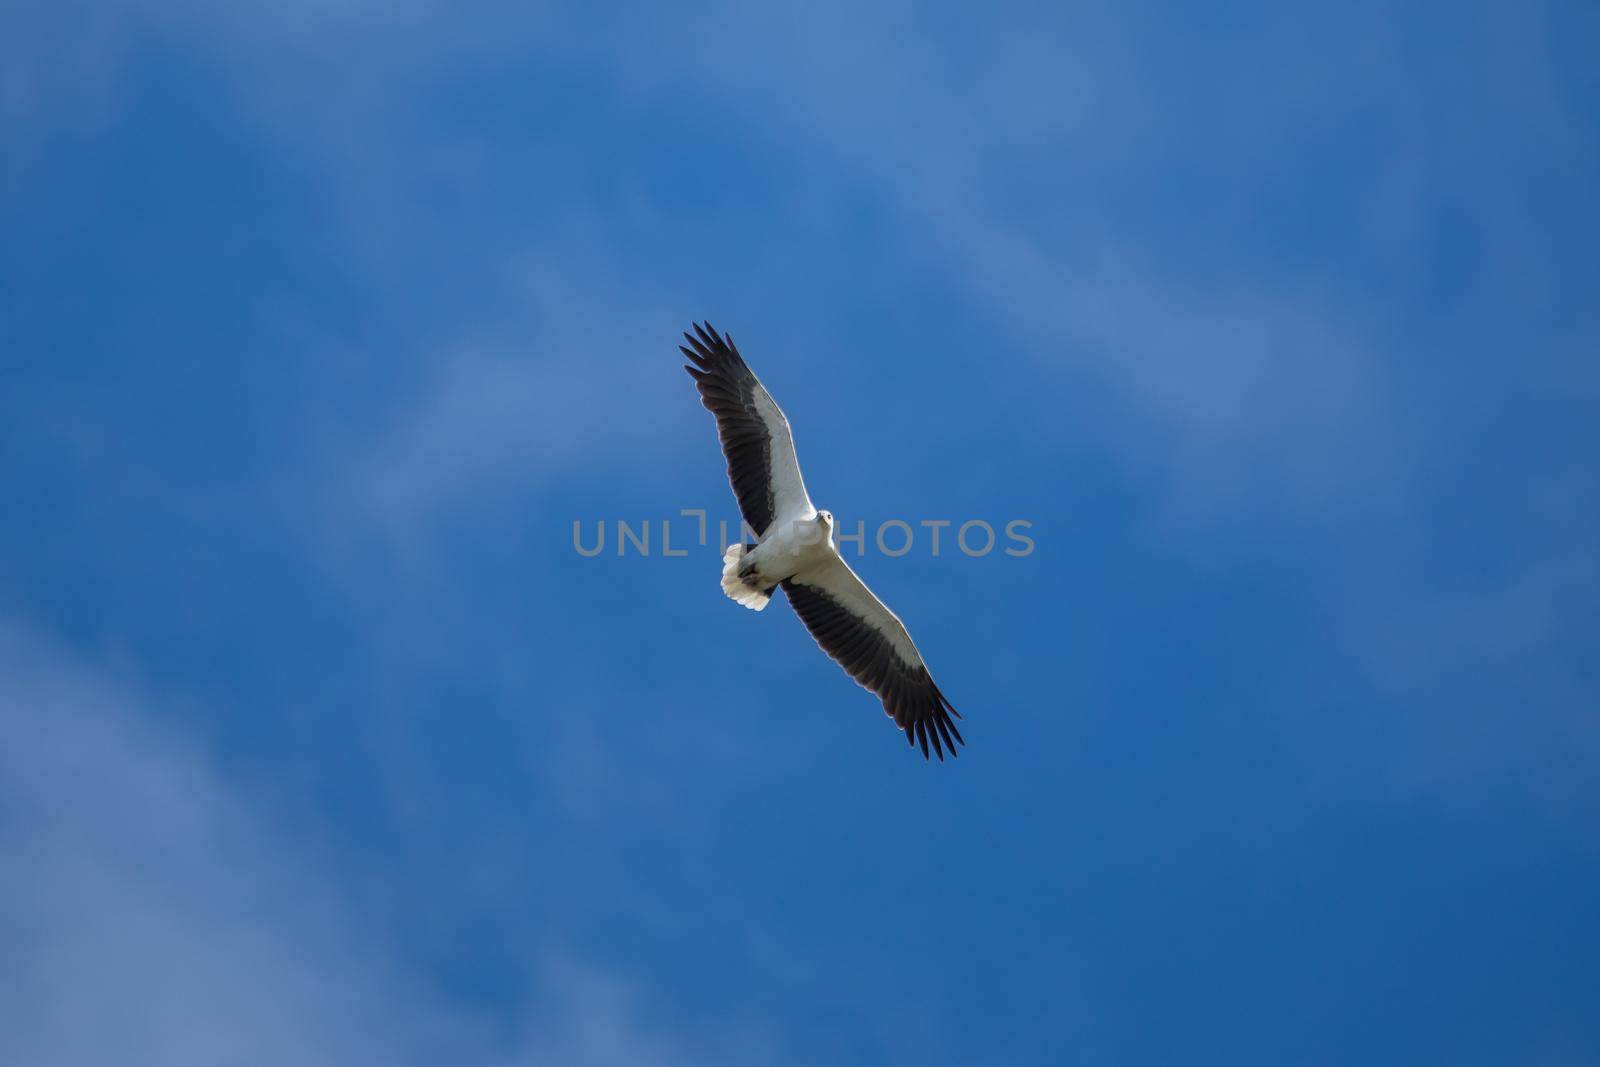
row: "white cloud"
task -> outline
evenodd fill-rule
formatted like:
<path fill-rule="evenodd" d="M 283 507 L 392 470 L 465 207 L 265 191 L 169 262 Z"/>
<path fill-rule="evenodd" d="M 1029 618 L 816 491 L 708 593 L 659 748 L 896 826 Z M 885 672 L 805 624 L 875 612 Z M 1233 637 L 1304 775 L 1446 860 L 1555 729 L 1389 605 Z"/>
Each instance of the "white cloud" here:
<path fill-rule="evenodd" d="M 1366 446 L 1327 448 L 1330 430 L 1357 420 L 1377 439 L 1393 434 L 1392 413 L 1370 410 L 1385 350 L 1359 300 L 1314 278 L 1269 278 L 1259 271 L 1166 261 L 1169 246 L 1080 209 L 1041 229 L 1010 191 L 1031 169 L 1051 174 L 1081 206 L 1159 163 L 1186 118 L 1165 113 L 1136 57 L 1173 47 L 1160 23 L 1133 10 L 1113 18 L 1073 11 L 1019 40 L 1011 24 L 980 23 L 959 36 L 907 9 L 886 13 L 821 3 L 794 15 L 710 3 L 705 21 L 643 13 L 612 34 L 570 13 L 510 12 L 468 20 L 427 1 L 375 14 L 365 2 L 221 14 L 203 4 L 128 3 L 117 26 L 159 32 L 224 65 L 245 107 L 269 132 L 324 168 L 345 234 L 375 277 L 416 255 L 432 232 L 416 188 L 440 174 L 464 190 L 491 179 L 496 155 L 481 146 L 426 134 L 405 118 L 411 102 L 467 64 L 493 69 L 516 41 L 535 54 L 582 62 L 641 99 L 711 93 L 722 101 L 757 101 L 768 121 L 748 133 L 757 148 L 803 139 L 809 154 L 877 190 L 898 213 L 908 242 L 943 263 L 973 303 L 1066 388 L 1063 372 L 1087 373 L 1116 403 L 1097 431 L 1117 454 L 1170 472 L 1175 490 L 1189 500 L 1226 504 L 1244 487 L 1307 503 L 1367 488 Z M 507 288 L 548 314 L 517 314 L 518 346 L 464 342 L 439 355 L 426 395 L 358 460 L 359 498 L 399 525 L 443 502 L 502 492 L 508 476 L 599 440 L 598 425 L 562 393 L 626 400 L 633 367 L 613 362 L 620 351 L 657 355 L 673 335 L 648 335 L 639 327 L 680 323 L 683 287 L 638 275 L 638 284 L 614 284 L 637 265 L 597 262 L 589 250 L 619 229 L 569 226 L 502 265 L 508 279 L 532 262 L 538 283 Z M 1227 150 L 1251 155 L 1279 143 L 1330 70 L 1286 70 L 1256 59 L 1210 102 L 1241 135 Z M 1366 68 L 1394 57 L 1346 39 Z M 626 410 L 608 418 L 607 435 L 632 426 Z M 612 370 L 602 377 L 590 361 L 602 354 Z M 106 67 L 117 50 L 108 45 L 94 53 Z"/>
<path fill-rule="evenodd" d="M 684 323 L 653 290 L 620 281 L 621 270 L 606 264 L 553 264 L 542 260 L 509 264 L 506 273 L 519 302 L 514 324 L 503 324 L 491 341 L 459 344 L 426 359 L 420 385 L 392 408 L 389 424 L 375 435 L 334 445 L 346 458 L 335 464 L 340 482 L 332 491 L 337 519 L 349 520 L 357 510 L 400 543 L 415 538 L 444 511 L 535 493 L 549 477 L 569 471 L 637 467 L 640 452 L 657 453 L 688 420 L 670 418 L 659 403 L 659 382 L 681 376 L 661 351 Z"/>
<path fill-rule="evenodd" d="M 508 1027 L 440 996 L 406 966 L 377 922 L 316 864 L 315 850 L 276 827 L 257 797 L 226 779 L 199 745 L 151 713 L 123 686 L 11 625 L 0 625 L 0 827 L 0 1061 L 36 1067 L 74 1067 L 112 1063 L 134 1067 L 216 1063 L 321 1065 L 435 1063 L 671 1064 L 773 1061 L 772 1042 L 754 1027 L 688 1034 L 646 1024 L 648 998 L 631 981 L 535 946 L 529 956 L 541 960 L 541 998 Z"/>

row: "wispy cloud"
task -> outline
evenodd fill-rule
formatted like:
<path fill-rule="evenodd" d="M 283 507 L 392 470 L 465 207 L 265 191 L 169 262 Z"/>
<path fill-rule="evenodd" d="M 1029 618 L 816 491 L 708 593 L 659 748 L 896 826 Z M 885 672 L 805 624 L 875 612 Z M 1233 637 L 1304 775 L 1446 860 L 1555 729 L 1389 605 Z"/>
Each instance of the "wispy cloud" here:
<path fill-rule="evenodd" d="M 540 257 L 513 257 L 503 266 L 504 281 L 516 310 L 510 321 L 421 356 L 414 387 L 387 406 L 386 417 L 375 432 L 355 436 L 328 427 L 332 482 L 323 484 L 330 507 L 326 519 L 335 530 L 377 533 L 408 552 L 418 549 L 434 522 L 495 503 L 538 495 L 554 476 L 609 470 L 614 476 L 638 468 L 637 456 L 684 444 L 684 420 L 665 417 L 658 387 L 675 368 L 660 352 L 682 318 L 656 286 L 633 284 L 619 265 L 552 261 Z"/>
<path fill-rule="evenodd" d="M 179 1063 L 342 1064 L 356 1063 L 579 1064 L 685 1064 L 711 1061 L 777 1062 L 774 1042 L 754 1025 L 685 1033 L 664 1022 L 649 1022 L 651 994 L 626 978 L 571 958 L 552 946 L 528 945 L 529 958 L 539 960 L 539 997 L 508 1024 L 451 1001 L 410 969 L 353 891 L 322 871 L 316 850 L 276 822 L 273 801 L 229 780 L 200 745 L 168 724 L 124 683 L 9 624 L 0 626 L 0 724 L 9 740 L 0 752 L 0 864 L 9 873 L 0 885 L 0 1060 L 43 1067 L 75 1067 L 114 1062 L 140 1067 Z"/>

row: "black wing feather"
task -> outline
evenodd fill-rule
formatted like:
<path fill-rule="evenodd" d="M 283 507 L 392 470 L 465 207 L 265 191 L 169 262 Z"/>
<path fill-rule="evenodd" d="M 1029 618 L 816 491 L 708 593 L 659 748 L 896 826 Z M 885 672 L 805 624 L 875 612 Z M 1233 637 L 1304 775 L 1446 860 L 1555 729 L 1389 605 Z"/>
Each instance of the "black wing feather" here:
<path fill-rule="evenodd" d="M 920 747 L 928 759 L 930 747 L 942 762 L 946 748 L 954 758 L 958 744 L 965 744 L 951 716 L 960 717 L 934 682 L 924 665 L 912 666 L 900 658 L 886 636 L 817 587 L 785 579 L 781 584 L 794 610 L 821 648 L 859 683 L 881 697 L 885 711 L 905 733 L 909 744 Z"/>
<path fill-rule="evenodd" d="M 683 334 L 689 346 L 678 346 L 694 365 L 684 367 L 695 380 L 704 405 L 715 417 L 731 483 L 744 521 L 757 536 L 762 536 L 773 523 L 776 508 L 771 465 L 771 435 L 755 405 L 755 395 L 762 387 L 729 339 L 722 336 L 707 322 L 704 327 L 696 323 L 693 334 Z"/>

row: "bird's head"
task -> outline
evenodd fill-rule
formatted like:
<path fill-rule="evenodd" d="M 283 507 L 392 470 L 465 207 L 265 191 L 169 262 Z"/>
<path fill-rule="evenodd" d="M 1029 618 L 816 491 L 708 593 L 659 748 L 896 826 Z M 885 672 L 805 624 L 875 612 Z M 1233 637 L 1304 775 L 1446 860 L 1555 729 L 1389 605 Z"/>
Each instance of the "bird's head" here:
<path fill-rule="evenodd" d="M 833 540 L 834 521 L 831 512 L 824 510 L 819 510 L 816 515 L 815 523 L 820 536 L 818 540 L 820 544 L 831 544 Z"/>

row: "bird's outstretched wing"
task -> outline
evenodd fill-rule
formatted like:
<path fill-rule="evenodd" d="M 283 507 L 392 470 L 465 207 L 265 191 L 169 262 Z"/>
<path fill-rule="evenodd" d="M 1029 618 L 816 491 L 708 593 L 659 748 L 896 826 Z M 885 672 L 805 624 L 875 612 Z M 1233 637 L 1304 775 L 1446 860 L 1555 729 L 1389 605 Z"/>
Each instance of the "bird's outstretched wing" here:
<path fill-rule="evenodd" d="M 708 322 L 704 327 L 694 324 L 694 335 L 684 333 L 688 345 L 679 348 L 693 363 L 684 367 L 695 379 L 704 406 L 715 415 L 722 447 L 727 460 L 729 478 L 745 522 L 759 536 L 764 535 L 776 520 L 808 519 L 815 513 L 801 476 L 787 419 L 739 354 L 730 337 L 720 336 Z"/>
<path fill-rule="evenodd" d="M 813 565 L 781 583 L 794 609 L 821 648 L 853 678 L 880 698 L 887 713 L 905 733 L 910 744 L 920 744 L 926 759 L 930 745 L 942 761 L 946 747 L 954 757 L 957 744 L 965 744 L 951 716 L 961 718 L 936 685 L 902 622 L 874 595 L 841 557 L 832 554 L 826 561 Z"/>

